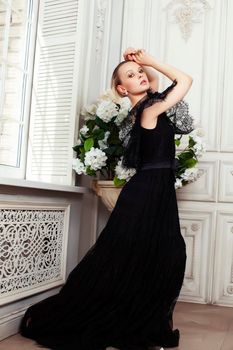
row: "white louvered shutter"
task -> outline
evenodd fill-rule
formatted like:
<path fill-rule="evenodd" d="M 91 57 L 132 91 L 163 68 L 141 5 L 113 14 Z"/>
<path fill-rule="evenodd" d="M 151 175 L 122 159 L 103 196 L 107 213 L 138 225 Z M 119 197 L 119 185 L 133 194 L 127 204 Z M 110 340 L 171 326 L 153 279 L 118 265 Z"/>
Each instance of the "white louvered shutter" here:
<path fill-rule="evenodd" d="M 29 145 L 27 173 L 27 179 L 53 183 L 70 185 L 72 182 L 72 163 L 75 122 L 77 105 L 78 57 L 79 46 L 77 42 L 78 34 L 78 30 L 79 0 L 42 0 L 40 3 L 38 28 L 32 98 L 32 106 L 30 120 Z"/>

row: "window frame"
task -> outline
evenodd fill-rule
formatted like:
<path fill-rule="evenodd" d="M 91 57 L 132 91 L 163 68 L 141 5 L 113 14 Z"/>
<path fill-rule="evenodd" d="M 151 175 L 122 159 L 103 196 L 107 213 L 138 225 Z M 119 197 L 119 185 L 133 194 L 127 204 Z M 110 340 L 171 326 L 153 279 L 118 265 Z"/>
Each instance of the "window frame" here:
<path fill-rule="evenodd" d="M 26 34 L 24 42 L 24 49 L 23 53 L 24 57 L 24 70 L 23 77 L 21 83 L 22 90 L 21 97 L 20 108 L 21 106 L 20 117 L 21 117 L 18 142 L 19 146 L 18 164 L 15 166 L 0 164 L 0 176 L 6 178 L 25 179 L 26 173 L 27 153 L 28 143 L 28 139 L 30 116 L 32 85 L 34 66 L 36 40 L 38 20 L 39 8 L 39 0 L 27 0 L 27 11 Z M 11 3 L 5 2 L 11 8 Z"/>

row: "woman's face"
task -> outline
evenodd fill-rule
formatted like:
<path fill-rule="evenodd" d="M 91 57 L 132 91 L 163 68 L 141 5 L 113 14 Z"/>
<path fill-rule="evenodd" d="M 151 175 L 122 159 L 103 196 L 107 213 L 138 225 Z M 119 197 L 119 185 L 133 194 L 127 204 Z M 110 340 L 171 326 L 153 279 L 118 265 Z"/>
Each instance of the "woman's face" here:
<path fill-rule="evenodd" d="M 117 87 L 118 91 L 122 92 L 123 94 L 125 90 L 129 95 L 136 95 L 141 94 L 145 92 L 150 88 L 148 78 L 146 74 L 143 69 L 144 68 L 135 62 L 129 61 L 120 67 L 118 72 L 121 83 Z"/>

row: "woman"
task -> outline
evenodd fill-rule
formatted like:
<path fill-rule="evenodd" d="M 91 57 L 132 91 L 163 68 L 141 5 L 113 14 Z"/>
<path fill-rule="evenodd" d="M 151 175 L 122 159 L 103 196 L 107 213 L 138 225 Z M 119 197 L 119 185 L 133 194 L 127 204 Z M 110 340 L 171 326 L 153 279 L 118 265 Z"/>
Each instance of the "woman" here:
<path fill-rule="evenodd" d="M 178 130 L 174 122 L 165 112 L 175 106 L 187 93 L 192 83 L 192 77 L 169 65 L 158 61 L 143 50 L 128 48 L 124 54 L 125 60 L 115 68 L 112 79 L 112 86 L 120 96 L 128 96 L 133 105 L 121 134 L 124 139 L 125 149 L 123 163 L 124 167 L 135 167 L 138 171 L 124 186 L 106 225 L 100 234 L 96 242 L 70 274 L 66 283 L 58 294 L 48 298 L 30 307 L 25 314 L 21 324 L 21 335 L 34 339 L 40 344 L 55 350 L 103 350 L 110 346 L 123 350 L 148 350 L 152 347 L 178 347 L 180 334 L 178 329 L 173 330 L 172 314 L 183 282 L 186 260 L 186 248 L 180 229 L 176 196 L 174 185 L 175 148 L 174 141 L 174 133 Z M 157 91 L 157 80 L 149 70 L 149 66 L 167 76 L 173 82 L 162 94 Z M 191 131 L 186 129 L 183 133 Z"/>

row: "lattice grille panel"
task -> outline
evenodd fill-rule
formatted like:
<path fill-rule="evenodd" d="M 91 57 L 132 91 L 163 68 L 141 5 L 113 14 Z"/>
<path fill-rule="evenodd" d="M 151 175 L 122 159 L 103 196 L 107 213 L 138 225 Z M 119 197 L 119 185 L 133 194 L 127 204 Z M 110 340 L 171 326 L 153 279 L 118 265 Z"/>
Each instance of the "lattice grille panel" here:
<path fill-rule="evenodd" d="M 64 271 L 66 247 L 65 227 L 66 209 L 14 209 L 4 208 L 0 210 L 0 301 L 6 301 L 6 296 L 15 298 L 17 293 L 20 298 L 26 294 L 31 294 L 35 292 L 35 288 L 41 290 L 50 288 L 53 285 L 57 285 L 62 283 L 64 278 Z"/>

